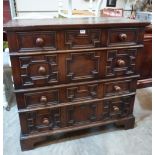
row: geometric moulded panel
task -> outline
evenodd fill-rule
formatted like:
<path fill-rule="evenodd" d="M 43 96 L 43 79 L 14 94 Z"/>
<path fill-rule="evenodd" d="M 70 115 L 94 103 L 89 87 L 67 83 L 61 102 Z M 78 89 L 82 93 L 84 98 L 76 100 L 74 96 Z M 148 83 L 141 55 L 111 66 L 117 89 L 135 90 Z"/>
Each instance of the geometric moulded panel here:
<path fill-rule="evenodd" d="M 74 49 L 91 48 L 100 47 L 101 41 L 100 42 L 101 38 L 101 30 L 99 29 L 84 29 L 80 30 L 73 30 L 65 31 L 65 44 L 68 50 L 69 49 Z"/>
<path fill-rule="evenodd" d="M 72 81 L 79 80 L 90 79 L 98 77 L 99 69 L 99 56 L 96 56 L 94 52 L 89 52 L 91 53 L 76 53 L 70 54 L 70 57 L 66 59 L 66 63 L 67 67 L 66 66 L 68 80 Z"/>
<path fill-rule="evenodd" d="M 32 86 L 36 85 L 38 86 L 47 85 L 49 84 L 58 82 L 58 78 L 57 63 L 57 56 L 55 55 L 36 55 L 38 56 L 33 56 L 19 57 L 20 66 L 22 83 L 23 86 Z"/>
<path fill-rule="evenodd" d="M 136 69 L 136 60 L 137 50 L 135 49 L 125 49 L 121 50 L 113 50 L 107 51 L 107 60 L 106 73 L 106 77 L 111 77 L 115 76 L 128 75 L 135 73 Z"/>

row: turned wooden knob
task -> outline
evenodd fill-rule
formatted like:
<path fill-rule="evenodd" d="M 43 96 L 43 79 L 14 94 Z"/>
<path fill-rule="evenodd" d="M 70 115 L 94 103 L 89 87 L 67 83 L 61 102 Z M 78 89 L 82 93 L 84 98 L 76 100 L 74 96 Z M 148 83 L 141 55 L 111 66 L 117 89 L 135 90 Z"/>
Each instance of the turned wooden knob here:
<path fill-rule="evenodd" d="M 121 92 L 121 87 L 117 86 L 114 86 L 115 91 L 119 92 L 120 90 Z"/>
<path fill-rule="evenodd" d="M 116 112 L 120 111 L 119 110 L 119 107 L 115 106 L 113 106 L 113 110 Z"/>
<path fill-rule="evenodd" d="M 119 36 L 119 38 L 121 41 L 125 41 L 127 39 L 127 35 L 123 33 L 122 32 Z"/>
<path fill-rule="evenodd" d="M 44 41 L 43 38 L 37 38 L 36 41 L 36 45 L 40 47 L 42 47 L 44 45 Z"/>
<path fill-rule="evenodd" d="M 47 97 L 45 96 L 41 96 L 40 101 L 42 103 L 47 103 Z"/>
<path fill-rule="evenodd" d="M 118 61 L 117 59 L 117 64 L 120 66 L 124 66 L 125 65 L 125 61 L 121 59 L 119 59 Z"/>
<path fill-rule="evenodd" d="M 49 119 L 47 118 L 43 118 L 43 123 L 44 125 L 48 125 L 49 123 Z"/>
<path fill-rule="evenodd" d="M 40 66 L 38 70 L 39 74 L 40 74 L 44 75 L 46 72 L 46 68 L 44 66 Z"/>

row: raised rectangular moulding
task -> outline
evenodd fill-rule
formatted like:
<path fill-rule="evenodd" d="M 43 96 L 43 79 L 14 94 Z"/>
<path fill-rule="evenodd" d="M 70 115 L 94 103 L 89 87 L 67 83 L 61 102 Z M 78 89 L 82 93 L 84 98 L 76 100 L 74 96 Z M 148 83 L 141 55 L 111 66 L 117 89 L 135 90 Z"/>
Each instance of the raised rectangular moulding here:
<path fill-rule="evenodd" d="M 139 50 L 140 52 L 141 48 L 133 48 L 131 49 L 122 49 L 116 50 L 118 49 L 112 50 L 108 50 L 107 53 L 106 72 L 106 77 L 112 77 L 127 76 L 134 74 L 138 71 L 138 62 Z"/>
<path fill-rule="evenodd" d="M 122 28 L 122 29 L 120 28 L 118 29 L 110 29 L 108 30 L 108 34 L 107 45 L 110 46 L 119 46 L 134 45 L 138 43 L 138 42 L 142 42 L 143 41 L 141 37 L 140 39 L 140 35 L 142 35 L 138 32 L 139 30 L 140 29 L 129 28 L 131 29 Z"/>
<path fill-rule="evenodd" d="M 113 96 L 117 95 L 126 94 L 131 92 L 135 92 L 136 91 L 137 79 L 125 79 L 127 80 L 114 81 L 110 82 L 106 82 L 104 85 L 104 92 L 105 96 Z"/>
<path fill-rule="evenodd" d="M 17 67 L 16 68 L 19 72 L 19 76 L 15 78 L 14 76 L 14 79 L 15 87 L 18 88 L 23 88 L 34 87 L 39 86 L 37 87 L 43 86 L 55 84 L 59 82 L 58 79 L 59 74 L 58 67 L 58 58 L 56 54 L 44 54 L 39 55 L 28 55 L 24 56 L 14 57 L 11 58 L 12 64 L 13 67 Z M 16 74 L 15 72 L 14 74 Z"/>
<path fill-rule="evenodd" d="M 66 49 L 75 49 L 90 48 L 94 48 L 101 47 L 101 39 L 102 33 L 101 29 L 77 29 L 75 30 L 70 30 L 64 31 L 65 39 L 65 43 Z"/>
<path fill-rule="evenodd" d="M 56 36 L 56 32 L 54 31 L 33 31 L 29 32 L 18 32 L 16 33 L 17 37 L 17 41 L 18 51 L 21 52 L 39 51 L 46 50 L 44 51 L 49 50 L 55 50 L 57 49 Z"/>

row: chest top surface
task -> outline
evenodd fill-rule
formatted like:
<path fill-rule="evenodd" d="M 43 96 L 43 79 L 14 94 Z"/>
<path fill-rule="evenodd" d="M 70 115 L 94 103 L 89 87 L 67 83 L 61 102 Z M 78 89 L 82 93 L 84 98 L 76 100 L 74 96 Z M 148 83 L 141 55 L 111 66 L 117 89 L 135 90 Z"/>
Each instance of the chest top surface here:
<path fill-rule="evenodd" d="M 18 19 L 9 21 L 8 23 L 4 25 L 4 30 L 9 31 L 13 31 L 28 30 L 39 29 L 37 30 L 53 28 L 56 29 L 75 28 L 80 28 L 91 27 L 89 28 L 98 27 L 102 28 L 117 27 L 143 27 L 149 25 L 149 22 L 135 20 L 131 19 L 123 18 L 103 17 L 94 17 L 90 18 L 72 18 L 68 19 L 66 18 L 48 19 Z"/>

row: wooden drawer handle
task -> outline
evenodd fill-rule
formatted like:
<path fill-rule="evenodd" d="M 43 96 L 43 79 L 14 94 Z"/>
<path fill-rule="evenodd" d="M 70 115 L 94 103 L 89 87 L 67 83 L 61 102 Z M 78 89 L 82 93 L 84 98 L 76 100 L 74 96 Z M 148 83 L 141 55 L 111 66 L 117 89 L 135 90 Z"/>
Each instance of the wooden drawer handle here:
<path fill-rule="evenodd" d="M 47 102 L 47 97 L 45 96 L 41 96 L 40 101 L 42 103 L 46 104 Z"/>
<path fill-rule="evenodd" d="M 42 47 L 44 45 L 44 41 L 43 38 L 37 38 L 36 41 L 36 45 L 40 47 Z"/>
<path fill-rule="evenodd" d="M 46 72 L 46 68 L 44 66 L 40 66 L 38 70 L 39 74 L 44 75 Z"/>
<path fill-rule="evenodd" d="M 116 112 L 118 112 L 120 110 L 119 107 L 115 106 L 113 106 L 113 110 Z"/>
<path fill-rule="evenodd" d="M 120 90 L 121 92 L 121 87 L 117 86 L 114 86 L 115 91 L 119 92 Z"/>
<path fill-rule="evenodd" d="M 127 35 L 125 33 L 121 33 L 119 36 L 119 38 L 121 41 L 125 41 L 127 39 Z"/>
<path fill-rule="evenodd" d="M 117 64 L 120 66 L 124 66 L 125 65 L 125 61 L 121 59 L 119 59 L 118 61 L 117 59 Z"/>
<path fill-rule="evenodd" d="M 45 125 L 48 125 L 49 123 L 49 119 L 47 118 L 43 118 L 43 122 L 41 122 Z"/>

